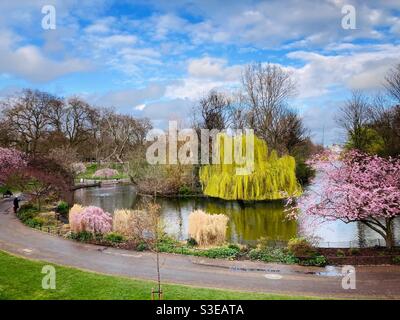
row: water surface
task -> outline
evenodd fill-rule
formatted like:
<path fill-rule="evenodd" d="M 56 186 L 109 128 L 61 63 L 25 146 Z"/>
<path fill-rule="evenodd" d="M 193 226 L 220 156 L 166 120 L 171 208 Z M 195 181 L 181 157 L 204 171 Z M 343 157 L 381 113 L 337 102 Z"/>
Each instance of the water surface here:
<path fill-rule="evenodd" d="M 166 226 L 166 231 L 179 239 L 183 240 L 188 238 L 188 216 L 193 210 L 200 209 L 212 214 L 224 214 L 229 217 L 227 237 L 230 242 L 245 243 L 254 243 L 262 237 L 278 241 L 286 241 L 296 236 L 299 229 L 296 221 L 289 221 L 285 218 L 284 207 L 282 201 L 266 202 L 253 202 L 253 203 L 223 200 L 210 198 L 190 198 L 184 199 L 158 198 L 158 202 L 161 206 L 162 213 Z M 309 232 L 319 237 L 320 246 L 345 247 L 351 246 L 383 244 L 382 238 L 375 232 L 360 223 L 354 223 L 346 224 L 340 221 L 334 221 L 313 227 Z M 113 185 L 97 188 L 80 189 L 75 192 L 75 202 L 85 205 L 93 205 L 98 206 L 111 213 L 116 209 L 129 208 L 135 208 L 139 205 L 140 199 L 132 185 Z M 397 235 L 400 229 L 398 219 L 395 224 Z"/>

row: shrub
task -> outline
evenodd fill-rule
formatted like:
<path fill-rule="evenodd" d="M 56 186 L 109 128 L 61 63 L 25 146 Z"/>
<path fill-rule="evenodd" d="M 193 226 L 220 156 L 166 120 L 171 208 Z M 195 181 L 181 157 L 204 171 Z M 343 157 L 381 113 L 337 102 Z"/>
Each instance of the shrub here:
<path fill-rule="evenodd" d="M 208 214 L 200 210 L 197 210 L 192 212 L 189 216 L 189 236 L 195 239 L 198 244 L 202 246 L 213 245 L 218 245 L 223 244 L 225 240 L 228 219 L 227 215 L 219 214 L 214 215 Z"/>
<path fill-rule="evenodd" d="M 112 218 L 110 214 L 103 211 L 100 207 L 90 206 L 85 208 L 82 212 L 73 216 L 74 223 L 82 228 L 81 231 L 85 231 L 89 232 L 93 234 L 104 234 L 108 233 L 112 231 Z"/>
<path fill-rule="evenodd" d="M 96 171 L 93 175 L 93 177 L 102 178 L 111 178 L 118 175 L 120 173 L 117 170 L 108 168 L 104 168 L 106 169 L 100 169 Z"/>
<path fill-rule="evenodd" d="M 296 257 L 310 257 L 314 255 L 316 251 L 315 250 L 308 240 L 304 238 L 294 238 L 288 241 L 288 250 Z"/>
<path fill-rule="evenodd" d="M 124 241 L 124 237 L 120 234 L 113 232 L 114 233 L 110 233 L 104 238 L 108 241 L 112 243 L 120 243 Z"/>
<path fill-rule="evenodd" d="M 113 231 L 122 235 L 126 237 L 140 238 L 142 236 L 142 232 L 148 227 L 149 223 L 147 214 L 143 211 L 137 210 L 130 210 L 123 209 L 114 211 L 113 220 Z"/>
<path fill-rule="evenodd" d="M 193 247 L 198 245 L 197 241 L 193 238 L 189 238 L 188 240 L 187 238 L 187 245 Z"/>
<path fill-rule="evenodd" d="M 289 264 L 294 264 L 298 262 L 298 259 L 291 253 L 284 249 L 278 248 L 268 248 L 262 249 L 258 248 L 250 251 L 249 254 L 250 259 L 255 260 L 259 260 L 265 262 L 273 262 Z"/>
<path fill-rule="evenodd" d="M 67 215 L 69 210 L 69 204 L 64 201 L 60 201 L 57 206 L 56 211 L 59 213 L 63 215 Z"/>
<path fill-rule="evenodd" d="M 345 252 L 343 250 L 339 249 L 336 251 L 336 256 L 339 257 L 345 257 Z"/>
<path fill-rule="evenodd" d="M 239 252 L 240 251 L 234 248 L 224 247 L 219 247 L 217 248 L 212 248 L 202 251 L 204 252 L 200 255 L 210 258 L 224 258 L 235 259 L 238 254 Z"/>
<path fill-rule="evenodd" d="M 42 217 L 33 217 L 33 218 L 25 220 L 25 224 L 29 226 L 30 227 L 35 228 L 39 228 L 46 224 L 46 219 Z"/>
<path fill-rule="evenodd" d="M 299 264 L 305 266 L 317 266 L 322 267 L 326 265 L 327 264 L 327 260 L 326 259 L 323 255 L 316 255 L 310 258 L 299 260 Z"/>
<path fill-rule="evenodd" d="M 395 264 L 400 264 L 400 256 L 396 256 L 392 258 L 392 262 Z"/>
<path fill-rule="evenodd" d="M 181 186 L 180 186 L 178 191 L 179 195 L 182 195 L 183 196 L 191 194 L 191 190 L 187 185 L 183 185 Z"/>
<path fill-rule="evenodd" d="M 142 242 L 138 244 L 136 248 L 137 251 L 143 251 L 147 249 L 147 245 L 144 243 Z"/>
<path fill-rule="evenodd" d="M 350 248 L 348 251 L 350 255 L 355 255 L 359 254 L 360 250 L 357 248 Z"/>
<path fill-rule="evenodd" d="M 70 237 L 71 239 L 76 240 L 83 242 L 85 242 L 89 241 L 93 239 L 93 234 L 89 232 L 85 231 L 81 231 L 81 232 L 74 233 L 73 231 L 70 235 Z"/>
<path fill-rule="evenodd" d="M 240 249 L 239 245 L 235 244 L 230 244 L 229 243 L 228 248 L 233 249 L 239 252 L 240 250 L 241 252 L 241 247 Z"/>
<path fill-rule="evenodd" d="M 28 220 L 33 218 L 37 215 L 39 211 L 38 210 L 33 204 L 29 203 L 28 203 L 21 206 L 17 213 L 17 217 L 23 222 L 25 223 Z"/>
<path fill-rule="evenodd" d="M 81 220 L 79 217 L 79 216 L 83 211 L 85 208 L 82 206 L 78 204 L 76 204 L 70 209 L 69 214 L 69 220 L 70 230 L 75 233 L 78 233 L 84 230 L 81 224 Z"/>

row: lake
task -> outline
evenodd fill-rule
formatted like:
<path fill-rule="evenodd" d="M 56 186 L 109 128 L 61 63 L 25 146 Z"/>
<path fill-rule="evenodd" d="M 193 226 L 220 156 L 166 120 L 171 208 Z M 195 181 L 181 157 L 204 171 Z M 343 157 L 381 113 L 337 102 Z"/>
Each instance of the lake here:
<path fill-rule="evenodd" d="M 286 241 L 298 235 L 299 227 L 297 222 L 285 219 L 284 207 L 281 201 L 246 203 L 235 201 L 227 201 L 211 198 L 158 198 L 157 201 L 160 205 L 168 234 L 176 236 L 180 240 L 188 239 L 188 216 L 193 210 L 201 209 L 208 213 L 216 214 L 221 213 L 229 217 L 227 236 L 228 241 L 239 243 L 255 243 L 260 237 L 266 237 L 271 240 Z M 365 244 L 372 245 L 384 243 L 381 237 L 375 232 L 360 223 L 354 223 L 346 224 L 340 221 L 313 225 L 312 229 L 313 235 L 318 237 L 320 246 L 327 247 L 342 247 L 357 246 Z M 137 195 L 135 187 L 131 185 L 112 185 L 108 186 L 75 190 L 75 202 L 86 206 L 91 205 L 98 206 L 111 213 L 116 209 L 129 208 L 137 208 L 141 198 Z M 396 235 L 400 229 L 399 219 L 395 223 Z"/>

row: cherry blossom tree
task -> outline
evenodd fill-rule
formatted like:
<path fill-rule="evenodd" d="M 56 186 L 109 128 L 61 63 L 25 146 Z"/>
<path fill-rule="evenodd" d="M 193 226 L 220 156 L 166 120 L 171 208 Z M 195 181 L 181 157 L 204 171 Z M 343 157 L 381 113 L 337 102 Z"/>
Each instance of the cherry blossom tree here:
<path fill-rule="evenodd" d="M 61 198 L 71 204 L 73 196 L 72 189 L 74 182 L 72 174 L 61 165 L 57 163 L 53 160 L 45 157 L 36 156 L 27 156 L 26 165 L 18 170 L 12 177 L 11 183 L 23 192 L 31 196 L 37 203 L 39 210 L 41 207 L 42 200 L 49 196 L 56 196 L 57 198 Z"/>
<path fill-rule="evenodd" d="M 103 211 L 100 207 L 90 206 L 83 209 L 83 211 L 77 214 L 73 215 L 72 220 L 70 224 L 80 226 L 80 231 L 84 231 L 89 232 L 93 234 L 104 234 L 108 233 L 112 231 L 112 216 L 108 213 Z"/>
<path fill-rule="evenodd" d="M 369 155 L 355 151 L 351 151 L 341 154 L 330 151 L 326 151 L 321 154 L 317 155 L 310 160 L 310 164 L 321 174 L 318 187 L 305 193 L 297 202 L 297 206 L 291 206 L 292 199 L 287 202 L 290 206 L 289 215 L 294 216 L 301 214 L 318 217 L 328 220 L 340 220 L 346 223 L 358 221 L 364 224 L 385 238 L 387 248 L 393 248 L 395 241 L 393 222 L 394 218 L 400 215 L 400 159 L 384 158 L 374 155 Z"/>
<path fill-rule="evenodd" d="M 11 175 L 17 172 L 26 166 L 26 162 L 25 155 L 21 152 L 17 150 L 8 148 L 0 148 L 0 184 L 5 184 Z"/>

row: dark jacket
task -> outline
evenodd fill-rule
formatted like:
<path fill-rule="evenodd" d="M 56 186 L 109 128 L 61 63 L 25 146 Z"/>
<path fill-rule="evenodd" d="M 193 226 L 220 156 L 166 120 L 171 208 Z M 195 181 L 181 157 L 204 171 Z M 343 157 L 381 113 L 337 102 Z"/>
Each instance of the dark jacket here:
<path fill-rule="evenodd" d="M 13 203 L 15 208 L 19 208 L 19 201 L 20 201 L 17 197 L 15 198 L 14 199 Z"/>

